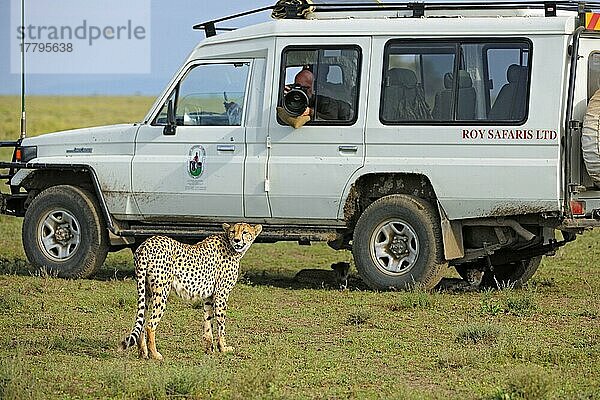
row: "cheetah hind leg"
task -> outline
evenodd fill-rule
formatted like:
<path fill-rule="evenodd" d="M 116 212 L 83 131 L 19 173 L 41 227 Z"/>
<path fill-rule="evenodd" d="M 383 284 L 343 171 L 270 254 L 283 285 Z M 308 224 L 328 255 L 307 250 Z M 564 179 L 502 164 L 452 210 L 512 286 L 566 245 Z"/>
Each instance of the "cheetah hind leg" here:
<path fill-rule="evenodd" d="M 156 330 L 149 327 L 146 327 L 146 332 L 150 354 L 151 358 L 161 361 L 163 360 L 163 356 L 158 352 L 156 348 L 155 333 Z"/>
<path fill-rule="evenodd" d="M 146 339 L 145 330 L 143 327 L 142 329 L 139 336 L 138 343 L 138 352 L 139 358 L 144 359 L 148 359 L 148 348 Z M 147 286 L 146 291 L 145 304 L 149 305 L 151 300 L 151 296 L 149 296 L 150 290 Z"/>
<path fill-rule="evenodd" d="M 146 333 L 150 357 L 157 360 L 162 361 L 164 357 L 157 351 L 156 344 L 155 333 L 159 322 L 164 314 L 166 307 L 169 291 L 164 288 L 161 290 L 154 291 L 152 295 L 152 310 L 151 317 L 146 325 Z"/>
<path fill-rule="evenodd" d="M 138 341 L 138 350 L 139 358 L 146 359 L 148 359 L 148 348 L 144 331 L 143 330 L 140 334 Z"/>
<path fill-rule="evenodd" d="M 214 352 L 213 345 L 212 320 L 213 318 L 213 300 L 211 296 L 210 298 L 204 299 L 204 311 L 203 334 L 202 340 L 203 338 L 204 351 L 208 354 Z"/>

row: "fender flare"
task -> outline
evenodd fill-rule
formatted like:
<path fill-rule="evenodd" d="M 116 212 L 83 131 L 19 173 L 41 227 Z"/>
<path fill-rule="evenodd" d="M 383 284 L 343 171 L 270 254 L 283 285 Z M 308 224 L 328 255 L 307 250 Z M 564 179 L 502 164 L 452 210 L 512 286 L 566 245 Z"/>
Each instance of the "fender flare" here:
<path fill-rule="evenodd" d="M 15 163 L 16 172 L 10 181 L 11 186 L 20 186 L 26 178 L 36 171 L 47 170 L 66 170 L 84 173 L 87 173 L 90 177 L 97 200 L 108 228 L 113 234 L 120 236 L 121 229 L 120 229 L 109 211 L 103 194 L 99 182 L 97 175 L 93 167 L 85 164 L 53 164 L 29 162 L 30 163 Z"/>

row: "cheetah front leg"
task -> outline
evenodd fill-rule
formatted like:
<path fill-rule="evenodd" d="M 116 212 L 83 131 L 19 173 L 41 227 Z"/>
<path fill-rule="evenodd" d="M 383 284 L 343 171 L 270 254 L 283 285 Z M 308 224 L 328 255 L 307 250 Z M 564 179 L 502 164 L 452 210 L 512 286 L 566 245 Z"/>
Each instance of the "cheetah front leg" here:
<path fill-rule="evenodd" d="M 225 324 L 227 304 L 226 303 L 226 297 L 224 298 L 215 298 L 214 309 L 214 315 L 216 320 L 217 326 L 217 347 L 220 352 L 232 352 L 234 348 L 226 345 L 225 334 Z"/>
<path fill-rule="evenodd" d="M 208 298 L 204 299 L 204 313 L 203 336 L 203 341 L 205 353 L 213 353 L 213 335 L 212 330 L 213 308 L 213 297 Z"/>

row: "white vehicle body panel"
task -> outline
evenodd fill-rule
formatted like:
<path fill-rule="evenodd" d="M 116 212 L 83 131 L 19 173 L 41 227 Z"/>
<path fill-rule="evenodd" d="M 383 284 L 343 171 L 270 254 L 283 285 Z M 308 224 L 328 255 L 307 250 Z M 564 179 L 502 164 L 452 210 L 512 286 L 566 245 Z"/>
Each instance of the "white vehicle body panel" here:
<path fill-rule="evenodd" d="M 569 60 L 566 53 L 575 26 L 575 14 L 557 17 L 505 17 L 392 19 L 284 20 L 270 22 L 222 34 L 202 41 L 194 50 L 146 116 L 141 126 L 127 125 L 77 130 L 28 139 L 22 144 L 39 146 L 37 162 L 64 164 L 72 163 L 89 165 L 96 172 L 110 212 L 118 218 L 214 217 L 343 220 L 344 204 L 354 182 L 362 176 L 377 173 L 407 173 L 424 175 L 429 179 L 446 214 L 451 220 L 560 210 L 562 200 L 560 142 L 563 136 Z M 403 38 L 515 38 L 531 40 L 532 46 L 530 95 L 528 119 L 522 125 L 466 124 L 440 125 L 384 125 L 379 118 L 382 81 L 384 47 L 389 40 Z M 282 48 L 291 45 L 357 44 L 362 48 L 361 80 L 357 121 L 351 126 L 306 126 L 296 130 L 277 123 L 276 112 Z M 191 63 L 243 60 L 251 63 L 244 122 L 240 127 L 178 127 L 175 136 L 163 136 L 163 127 L 150 125 Z M 206 150 L 207 164 L 215 168 L 207 173 L 202 191 L 187 191 L 185 170 L 192 145 L 202 145 Z M 578 84 L 575 99 L 575 117 L 585 108 L 585 84 Z M 532 131 L 531 139 L 511 139 L 510 130 Z M 67 155 L 66 151 L 78 147 L 93 147 L 92 153 Z M 219 144 L 235 145 L 235 151 L 222 154 L 216 149 Z M 357 146 L 356 154 L 342 154 L 339 145 Z M 19 184 L 28 172 L 18 172 L 11 183 Z M 581 62 L 578 80 L 584 75 L 587 65 Z M 546 131 L 555 132 L 555 137 L 544 136 Z M 272 149 L 266 148 L 270 136 Z"/>

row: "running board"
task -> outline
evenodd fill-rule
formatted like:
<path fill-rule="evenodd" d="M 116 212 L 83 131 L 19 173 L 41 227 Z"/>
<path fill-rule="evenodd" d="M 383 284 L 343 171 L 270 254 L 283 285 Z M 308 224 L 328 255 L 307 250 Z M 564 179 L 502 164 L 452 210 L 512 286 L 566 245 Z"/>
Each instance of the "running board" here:
<path fill-rule="evenodd" d="M 312 226 L 305 226 L 263 225 L 263 229 L 256 241 L 261 242 L 290 241 L 308 242 L 315 241 L 332 241 L 338 238 L 338 231 L 344 227 L 326 226 L 322 227 Z M 132 225 L 126 229 L 119 229 L 118 236 L 146 237 L 156 235 L 162 235 L 176 237 L 200 239 L 212 235 L 222 233 L 223 229 L 221 224 L 208 224 L 204 225 Z"/>

